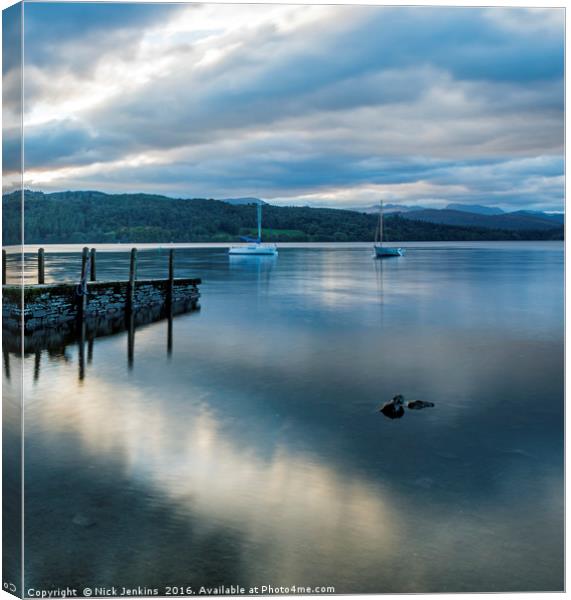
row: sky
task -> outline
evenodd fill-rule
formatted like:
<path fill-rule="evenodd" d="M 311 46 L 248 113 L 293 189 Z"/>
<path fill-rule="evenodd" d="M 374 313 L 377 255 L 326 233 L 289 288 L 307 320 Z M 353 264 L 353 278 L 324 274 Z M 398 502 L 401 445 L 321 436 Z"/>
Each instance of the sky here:
<path fill-rule="evenodd" d="M 269 5 L 26 3 L 24 37 L 24 125 L 25 187 L 42 191 L 81 190 L 157 193 L 175 197 L 259 197 L 276 204 L 357 208 L 384 202 L 444 208 L 448 203 L 483 204 L 509 209 L 563 210 L 564 89 L 563 84 L 564 14 L 562 9 Z M 4 81 L 16 79 L 7 64 Z"/>

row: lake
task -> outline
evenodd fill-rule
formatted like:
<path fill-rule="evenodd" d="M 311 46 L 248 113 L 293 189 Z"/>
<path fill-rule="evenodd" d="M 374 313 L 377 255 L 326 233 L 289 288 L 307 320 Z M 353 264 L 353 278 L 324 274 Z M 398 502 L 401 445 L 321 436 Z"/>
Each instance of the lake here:
<path fill-rule="evenodd" d="M 281 246 L 279 257 L 228 257 L 223 247 L 177 249 L 176 276 L 201 276 L 201 310 L 174 318 L 170 351 L 167 346 L 168 322 L 160 321 L 136 328 L 133 360 L 129 361 L 127 332 L 94 339 L 82 378 L 78 377 L 79 343 L 37 352 L 24 357 L 25 421 L 25 566 L 26 588 L 121 586 L 147 588 L 238 586 L 333 586 L 336 593 L 563 590 L 563 244 L 559 242 L 410 244 L 405 258 L 374 261 L 370 245 Z M 46 250 L 46 281 L 79 279 L 79 255 Z M 128 278 L 128 255 L 109 246 L 98 254 L 98 279 Z M 396 394 L 436 404 L 391 421 L 377 411 Z M 139 254 L 139 277 L 166 277 L 167 250 L 147 249 Z M 17 393 L 20 359 L 12 353 L 4 361 L 4 394 Z M 33 281 L 35 264 L 33 254 L 27 255 L 26 280 Z"/>

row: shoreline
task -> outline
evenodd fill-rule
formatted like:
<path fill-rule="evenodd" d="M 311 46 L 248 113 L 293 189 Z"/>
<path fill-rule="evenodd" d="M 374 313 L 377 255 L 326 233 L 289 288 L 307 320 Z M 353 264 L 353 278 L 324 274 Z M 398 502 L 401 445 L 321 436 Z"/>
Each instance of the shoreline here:
<path fill-rule="evenodd" d="M 86 242 L 79 244 L 24 244 L 23 253 L 37 253 L 39 248 L 44 248 L 46 253 L 54 253 L 81 252 L 82 248 L 86 246 L 94 248 L 99 252 L 130 252 L 131 248 L 135 247 L 140 250 L 195 249 L 226 249 L 234 245 L 238 245 L 242 243 L 215 242 L 161 243 L 115 243 L 111 244 Z M 529 245 L 564 246 L 564 240 L 495 240 L 443 241 L 408 241 L 404 242 L 392 241 L 386 242 L 387 247 L 396 246 L 407 248 L 468 248 L 479 247 L 486 248 Z M 372 248 L 374 242 L 284 242 L 278 243 L 278 248 L 289 249 L 363 249 Z M 22 245 L 8 245 L 3 248 L 9 254 L 17 254 L 22 252 Z"/>

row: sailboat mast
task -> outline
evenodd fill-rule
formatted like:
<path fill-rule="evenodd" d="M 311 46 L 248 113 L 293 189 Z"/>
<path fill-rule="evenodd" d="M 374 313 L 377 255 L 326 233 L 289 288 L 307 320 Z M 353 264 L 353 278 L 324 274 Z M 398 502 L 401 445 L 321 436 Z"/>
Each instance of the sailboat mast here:
<path fill-rule="evenodd" d="M 383 240 L 383 202 L 381 199 L 380 206 L 380 243 L 382 246 Z"/>
<path fill-rule="evenodd" d="M 261 212 L 261 202 L 258 202 L 257 209 L 258 232 L 258 241 L 261 241 L 261 221 L 262 217 Z"/>

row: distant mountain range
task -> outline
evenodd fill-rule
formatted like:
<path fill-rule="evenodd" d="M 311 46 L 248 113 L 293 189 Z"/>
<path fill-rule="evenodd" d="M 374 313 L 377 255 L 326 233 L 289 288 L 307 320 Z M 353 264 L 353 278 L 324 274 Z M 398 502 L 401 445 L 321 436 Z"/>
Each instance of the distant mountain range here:
<path fill-rule="evenodd" d="M 456 203 L 446 205 L 446 209 L 472 213 L 492 215 L 497 214 L 503 214 L 504 212 L 500 207 L 491 207 L 475 204 L 467 204 L 467 205 Z M 384 213 L 407 212 L 425 210 L 429 207 L 417 205 L 414 206 L 389 203 L 383 206 Z M 363 207 L 359 207 L 352 209 L 359 212 L 372 213 L 378 213 L 379 209 L 379 204 Z"/>
<path fill-rule="evenodd" d="M 493 215 L 504 214 L 505 211 L 498 207 L 485 206 L 476 204 L 465 204 L 453 203 L 447 205 L 445 209 L 478 214 L 489 215 Z"/>
<path fill-rule="evenodd" d="M 563 215 L 549 215 L 545 213 L 537 212 L 520 211 L 505 213 L 486 214 L 464 211 L 447 209 L 425 209 L 402 213 L 402 218 L 454 226 L 509 230 L 510 231 L 544 230 L 563 225 Z"/>
<path fill-rule="evenodd" d="M 240 198 L 231 198 L 219 199 L 219 201 L 234 205 L 241 205 L 260 204 L 264 205 L 268 203 L 258 198 L 252 197 L 242 197 Z"/>
<path fill-rule="evenodd" d="M 393 204 L 389 203 L 383 205 L 383 210 L 384 214 L 398 213 L 403 212 L 414 211 L 424 209 L 424 207 L 418 206 L 410 206 L 398 204 Z M 349 210 L 369 214 L 378 214 L 379 210 L 379 204 L 366 206 L 358 207 L 353 207 Z"/>
<path fill-rule="evenodd" d="M 57 243 L 102 243 L 235 242 L 245 235 L 255 235 L 257 198 L 234 198 L 221 201 L 212 199 L 179 199 L 147 194 L 109 194 L 93 191 L 77 191 L 48 193 L 25 191 L 24 226 L 25 242 L 30 244 Z M 392 241 L 502 240 L 563 239 L 563 216 L 527 211 L 496 214 L 480 214 L 457 210 L 417 209 L 400 211 L 385 215 L 385 239 Z M 264 203 L 263 214 L 263 238 L 267 241 L 287 242 L 372 241 L 378 220 L 377 215 L 351 210 L 287 206 L 283 207 Z M 3 195 L 3 241 L 4 245 L 17 244 L 21 238 L 21 198 L 18 192 Z"/>
<path fill-rule="evenodd" d="M 419 206 L 402 206 L 388 203 L 384 208 L 384 214 L 391 214 L 400 213 L 402 218 L 445 225 L 465 227 L 473 227 L 513 231 L 544 230 L 553 228 L 564 224 L 564 213 L 547 213 L 539 211 L 528 211 L 524 210 L 507 212 L 498 207 L 491 207 L 479 205 L 448 204 L 445 209 L 432 209 Z M 358 209 L 358 211 L 370 214 L 378 213 L 379 206 L 366 207 L 366 210 Z"/>

